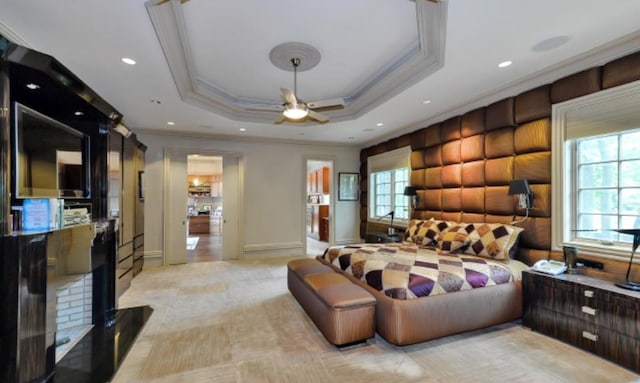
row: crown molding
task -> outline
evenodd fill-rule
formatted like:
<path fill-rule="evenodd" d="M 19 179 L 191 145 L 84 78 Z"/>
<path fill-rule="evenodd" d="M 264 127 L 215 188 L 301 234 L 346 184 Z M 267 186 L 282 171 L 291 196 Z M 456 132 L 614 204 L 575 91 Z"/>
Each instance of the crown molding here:
<path fill-rule="evenodd" d="M 357 143 L 352 143 L 325 141 L 321 141 L 299 140 L 269 137 L 231 135 L 217 134 L 210 134 L 203 132 L 179 132 L 157 129 L 136 129 L 136 135 L 141 136 L 145 134 L 159 136 L 181 138 L 189 138 L 213 140 L 218 141 L 235 142 L 258 143 L 265 143 L 284 144 L 299 145 L 335 147 L 354 148 L 361 148 L 361 144 Z"/>
<path fill-rule="evenodd" d="M 12 42 L 27 48 L 34 49 L 34 47 L 18 34 L 11 29 L 5 24 L 0 20 L 0 34 Z"/>
<path fill-rule="evenodd" d="M 552 82 L 565 77 L 596 66 L 600 66 L 617 59 L 638 51 L 640 46 L 640 30 L 610 42 L 577 55 L 553 65 L 542 69 L 516 81 L 507 84 L 502 87 L 492 89 L 476 97 L 462 101 L 446 111 L 377 137 L 362 144 L 362 148 L 366 148 L 388 140 L 446 120 L 451 118 L 488 105 L 506 98 L 516 96 L 521 93 Z"/>

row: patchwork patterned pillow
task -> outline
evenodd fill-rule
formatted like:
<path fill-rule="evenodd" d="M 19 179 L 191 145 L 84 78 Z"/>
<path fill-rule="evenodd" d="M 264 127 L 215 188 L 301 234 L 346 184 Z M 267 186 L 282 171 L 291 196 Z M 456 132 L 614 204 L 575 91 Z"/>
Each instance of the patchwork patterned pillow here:
<path fill-rule="evenodd" d="M 435 245 L 441 235 L 450 229 L 451 227 L 455 226 L 455 223 L 450 221 L 445 221 L 432 219 L 428 222 L 431 224 L 424 224 L 419 230 L 417 234 L 417 240 L 419 241 L 414 243 L 426 246 Z"/>
<path fill-rule="evenodd" d="M 469 228 L 470 225 L 461 225 L 457 226 L 450 227 L 446 232 L 439 234 L 437 241 L 437 246 L 441 251 L 443 253 L 452 253 L 464 248 L 468 247 L 470 243 L 469 230 L 473 231 L 473 227 Z"/>
<path fill-rule="evenodd" d="M 421 243 L 422 239 L 417 237 L 419 231 L 424 225 L 429 226 L 433 219 L 428 220 L 412 219 L 409 223 L 405 232 L 405 241 L 408 241 L 416 243 Z"/>
<path fill-rule="evenodd" d="M 468 225 L 474 228 L 469 232 L 470 246 L 463 251 L 468 254 L 503 261 L 509 261 L 512 250 L 514 250 L 520 234 L 524 229 L 507 224 L 495 223 L 475 223 Z"/>

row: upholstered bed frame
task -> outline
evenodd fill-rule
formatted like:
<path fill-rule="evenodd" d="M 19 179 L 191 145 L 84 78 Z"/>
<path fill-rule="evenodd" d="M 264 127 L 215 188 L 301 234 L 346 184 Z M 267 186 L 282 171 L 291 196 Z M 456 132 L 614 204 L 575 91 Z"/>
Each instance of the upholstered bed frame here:
<path fill-rule="evenodd" d="M 348 273 L 343 272 L 320 257 L 319 261 L 329 266 L 372 294 L 376 298 L 375 320 L 377 333 L 390 343 L 397 345 L 409 345 L 449 335 L 482 328 L 514 320 L 522 316 L 522 286 L 520 281 L 501 285 L 458 292 L 406 300 L 392 299 Z"/>

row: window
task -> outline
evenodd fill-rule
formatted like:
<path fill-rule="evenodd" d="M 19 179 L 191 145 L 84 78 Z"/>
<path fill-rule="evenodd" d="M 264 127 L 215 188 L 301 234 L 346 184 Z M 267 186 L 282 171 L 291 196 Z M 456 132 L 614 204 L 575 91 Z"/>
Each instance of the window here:
<path fill-rule="evenodd" d="M 371 201 L 370 218 L 378 218 L 383 216 L 394 210 L 394 219 L 403 220 L 408 220 L 409 216 L 409 209 L 408 198 L 404 194 L 404 189 L 408 184 L 408 179 L 409 171 L 408 167 L 404 167 L 390 170 L 371 173 L 370 190 L 374 190 L 371 197 Z"/>
<path fill-rule="evenodd" d="M 390 217 L 380 218 L 393 211 L 394 213 L 394 223 L 405 223 L 409 218 L 409 198 L 403 194 L 405 187 L 409 185 L 409 169 L 410 147 L 398 149 L 378 155 L 370 157 L 368 161 L 369 177 L 369 210 L 368 215 L 370 220 L 390 221 Z"/>
<path fill-rule="evenodd" d="M 640 129 L 632 131 L 601 136 L 581 138 L 570 144 L 573 149 L 572 155 L 576 166 L 573 182 L 576 194 L 575 220 L 571 230 L 576 232 L 573 238 L 606 242 L 631 242 L 631 236 L 620 234 L 610 229 L 625 228 L 640 228 Z M 597 231 L 579 231 L 590 229 Z"/>
<path fill-rule="evenodd" d="M 553 105 L 552 148 L 552 242 L 552 250 L 559 250 L 564 243 L 578 246 L 583 253 L 604 257 L 629 257 L 633 236 L 618 233 L 613 230 L 640 228 L 640 107 L 640 81 L 616 87 L 573 100 Z"/>

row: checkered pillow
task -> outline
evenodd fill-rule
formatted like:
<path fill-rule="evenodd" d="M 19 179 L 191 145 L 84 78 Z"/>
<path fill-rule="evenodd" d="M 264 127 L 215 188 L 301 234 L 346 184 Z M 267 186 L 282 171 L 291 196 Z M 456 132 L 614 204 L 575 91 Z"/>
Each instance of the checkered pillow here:
<path fill-rule="evenodd" d="M 464 250 L 465 253 L 478 256 L 497 260 L 506 261 L 510 260 L 510 255 L 516 244 L 523 229 L 512 225 L 496 223 L 476 223 L 467 225 L 474 229 L 469 231 L 470 246 Z"/>
<path fill-rule="evenodd" d="M 442 233 L 438 236 L 437 242 L 437 246 L 441 251 L 443 253 L 452 253 L 458 250 L 466 248 L 470 244 L 470 240 L 468 230 L 469 230 L 468 226 L 460 225 L 451 227 L 446 231 Z"/>
<path fill-rule="evenodd" d="M 418 238 L 418 233 L 422 227 L 426 225 L 428 227 L 434 219 L 426 220 L 412 219 L 409 223 L 405 232 L 405 241 L 413 242 L 417 244 L 421 243 L 422 238 Z"/>
<path fill-rule="evenodd" d="M 440 235 L 445 232 L 456 223 L 449 221 L 435 220 L 433 218 L 427 221 L 423 221 L 421 225 L 417 227 L 417 231 L 411 236 L 411 239 L 406 239 L 419 245 L 428 246 L 435 245 Z"/>

